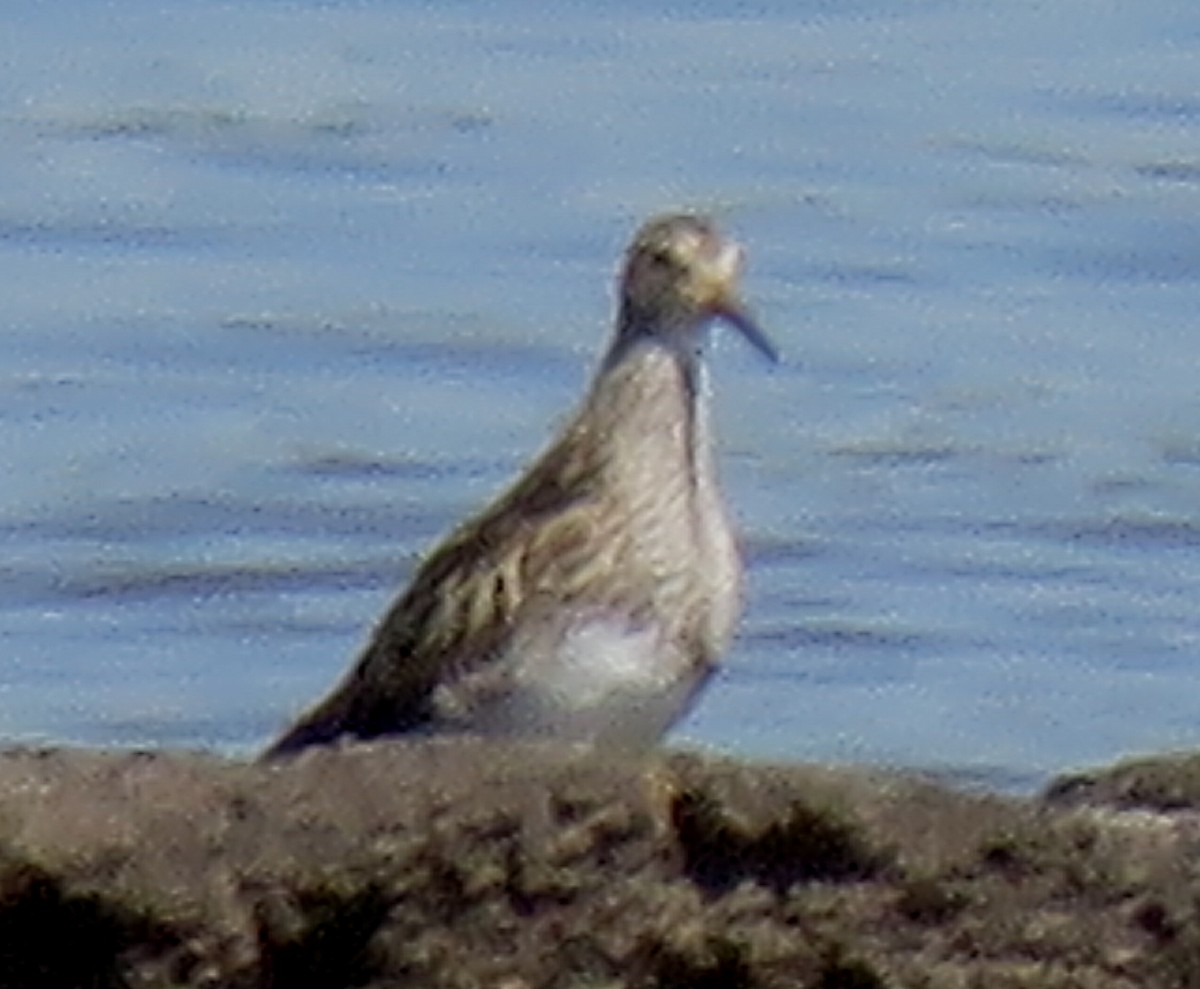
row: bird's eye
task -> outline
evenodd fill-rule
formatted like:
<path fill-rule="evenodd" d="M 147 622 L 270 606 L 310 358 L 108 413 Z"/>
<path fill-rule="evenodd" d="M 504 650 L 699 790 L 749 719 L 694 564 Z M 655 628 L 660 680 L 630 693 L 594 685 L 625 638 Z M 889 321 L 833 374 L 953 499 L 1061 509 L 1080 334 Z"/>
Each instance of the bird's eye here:
<path fill-rule="evenodd" d="M 650 251 L 649 256 L 651 262 L 657 266 L 664 267 L 670 267 L 675 263 L 669 250 L 665 248 L 657 248 Z"/>

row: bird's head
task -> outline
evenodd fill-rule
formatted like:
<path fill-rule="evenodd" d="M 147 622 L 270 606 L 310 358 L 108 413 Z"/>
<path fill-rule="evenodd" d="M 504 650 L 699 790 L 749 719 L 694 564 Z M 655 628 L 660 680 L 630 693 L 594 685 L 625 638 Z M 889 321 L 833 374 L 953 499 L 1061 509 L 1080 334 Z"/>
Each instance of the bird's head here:
<path fill-rule="evenodd" d="M 743 249 L 734 241 L 723 236 L 709 219 L 689 214 L 673 214 L 652 219 L 640 229 L 627 252 L 620 285 L 620 308 L 619 333 L 626 343 L 643 336 L 656 336 L 671 344 L 693 350 L 699 346 L 702 330 L 714 320 L 725 321 L 739 330 L 747 340 L 774 362 L 778 357 L 776 349 L 749 314 L 739 296 L 739 280 L 743 263 Z"/>

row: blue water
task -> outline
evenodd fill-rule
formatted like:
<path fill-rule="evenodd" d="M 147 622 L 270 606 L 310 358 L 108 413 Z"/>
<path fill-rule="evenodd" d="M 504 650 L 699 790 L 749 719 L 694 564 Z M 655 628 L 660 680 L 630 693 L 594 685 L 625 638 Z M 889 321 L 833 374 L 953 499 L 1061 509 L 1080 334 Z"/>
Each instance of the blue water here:
<path fill-rule="evenodd" d="M 428 543 L 491 494 L 542 444 L 576 399 L 606 332 L 616 256 L 644 216 L 677 205 L 711 210 L 748 245 L 748 295 L 787 356 L 775 370 L 727 336 L 712 351 L 724 474 L 752 563 L 746 618 L 726 668 L 678 736 L 750 756 L 871 762 L 948 772 L 1020 789 L 1066 767 L 1200 742 L 1200 405 L 1196 359 L 1200 286 L 1200 17 L 1185 3 L 822 2 L 684 6 L 355 2 L 96 2 L 30 4 L 2 16 L 0 106 L 0 737 L 9 740 L 253 750 L 339 676 Z"/>

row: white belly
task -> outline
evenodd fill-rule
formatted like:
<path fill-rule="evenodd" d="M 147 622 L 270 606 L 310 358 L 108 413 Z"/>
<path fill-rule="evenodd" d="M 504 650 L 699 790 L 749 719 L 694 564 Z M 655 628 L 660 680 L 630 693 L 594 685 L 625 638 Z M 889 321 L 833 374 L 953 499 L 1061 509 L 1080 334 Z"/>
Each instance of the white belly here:
<path fill-rule="evenodd" d="M 539 735 L 637 749 L 653 745 L 687 709 L 709 672 L 664 638 L 657 626 L 632 627 L 620 616 L 594 616 L 577 621 L 564 630 L 544 628 L 519 634 L 496 666 L 506 671 L 503 680 L 473 694 L 468 729 L 475 733 L 524 736 Z"/>

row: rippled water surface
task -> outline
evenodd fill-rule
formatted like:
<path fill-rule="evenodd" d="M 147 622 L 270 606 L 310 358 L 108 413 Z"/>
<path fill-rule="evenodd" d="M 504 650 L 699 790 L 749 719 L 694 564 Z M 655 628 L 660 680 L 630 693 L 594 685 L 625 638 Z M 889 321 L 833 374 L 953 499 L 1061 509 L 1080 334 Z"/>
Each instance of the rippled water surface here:
<path fill-rule="evenodd" d="M 1200 251 L 1200 19 L 1182 4 L 822 2 L 644 9 L 639 5 L 331 3 L 139 3 L 26 4 L 0 31 L 0 338 L 0 665 L 0 734 L 9 740 L 254 749 L 339 674 L 429 541 L 492 493 L 541 445 L 579 393 L 606 330 L 615 257 L 642 216 L 679 204 L 715 211 L 749 246 L 748 292 L 787 358 L 772 371 L 734 339 L 718 336 L 712 354 L 725 477 L 751 556 L 750 606 L 730 661 L 680 735 L 754 756 L 872 761 L 943 771 L 1022 788 L 1061 768 L 1200 741 L 1200 419 L 1196 349 Z"/>

